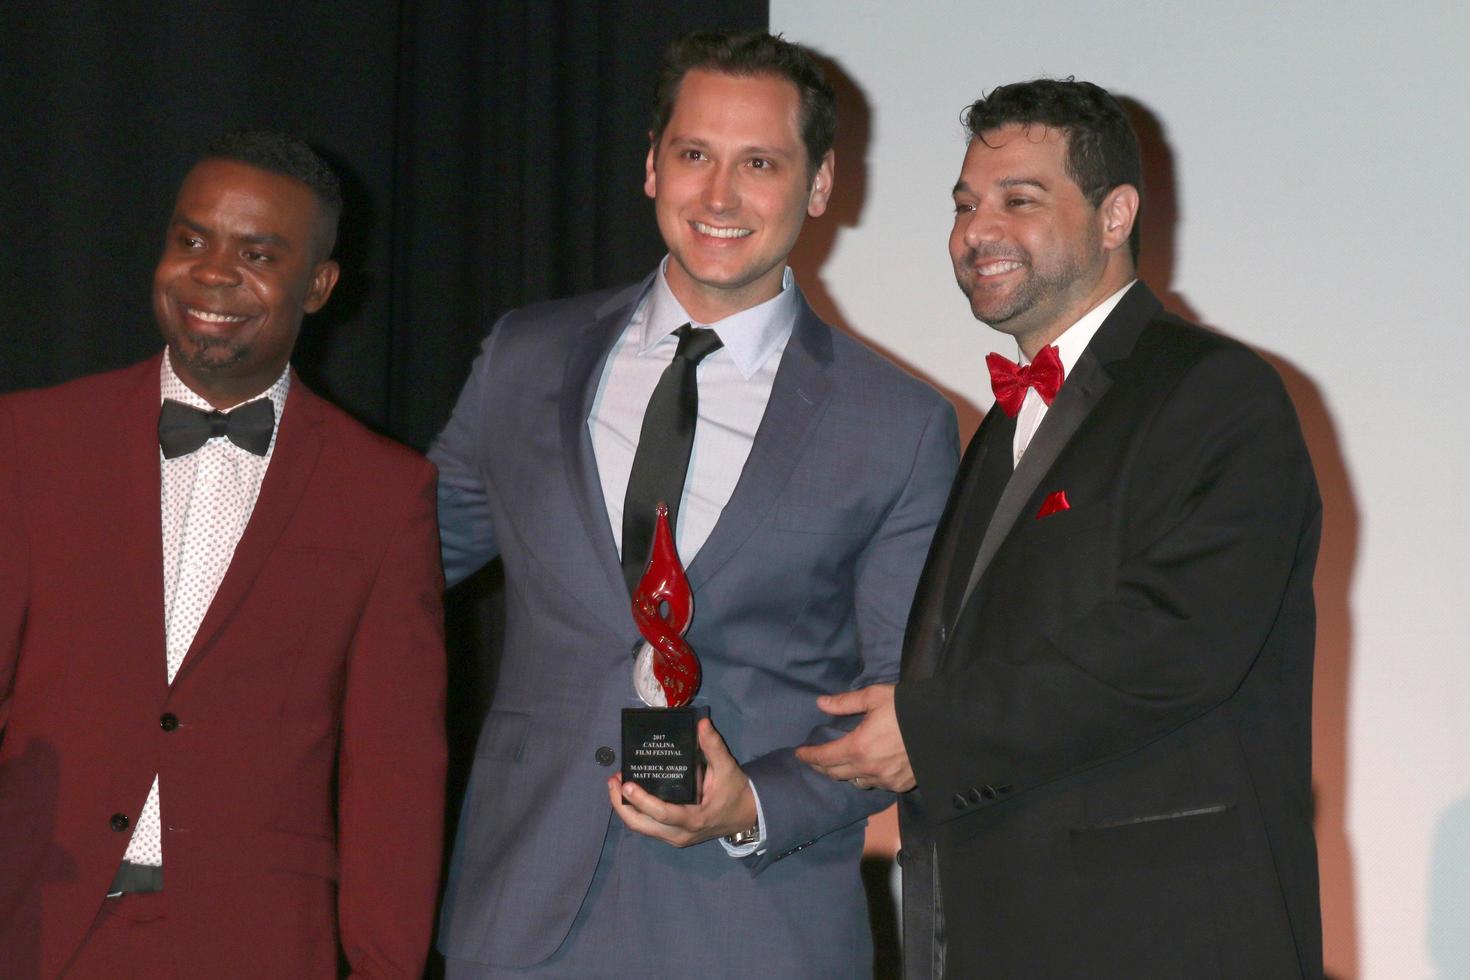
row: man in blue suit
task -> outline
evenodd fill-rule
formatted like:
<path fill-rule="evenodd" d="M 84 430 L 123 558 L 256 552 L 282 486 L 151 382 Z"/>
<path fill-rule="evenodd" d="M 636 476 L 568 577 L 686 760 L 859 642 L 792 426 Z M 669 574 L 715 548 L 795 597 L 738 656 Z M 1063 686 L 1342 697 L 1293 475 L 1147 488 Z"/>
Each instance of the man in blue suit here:
<path fill-rule="evenodd" d="M 484 724 L 456 843 L 440 939 L 452 977 L 647 975 L 854 977 L 870 973 L 872 952 L 859 867 L 865 819 L 893 797 L 825 779 L 794 759 L 794 747 L 841 734 L 813 703 L 814 693 L 896 680 L 907 609 L 957 461 L 954 413 L 938 394 L 815 317 L 785 264 L 805 219 L 823 214 L 833 187 L 834 96 L 805 49 L 765 34 L 693 35 L 672 46 L 659 87 L 645 185 L 670 255 L 637 285 L 510 312 L 490 332 L 449 423 L 430 453 L 441 468 L 439 507 L 446 573 L 454 583 L 498 555 L 506 578 L 505 643 L 492 707 Z M 622 708 L 639 705 L 630 676 L 638 640 L 628 593 L 647 557 L 648 517 L 639 494 L 673 474 L 676 545 L 694 592 L 695 614 L 687 638 L 703 664 L 701 747 L 709 762 L 699 804 L 666 804 L 616 777 Z M 693 417 L 692 446 L 681 447 L 664 412 L 670 383 Z"/>

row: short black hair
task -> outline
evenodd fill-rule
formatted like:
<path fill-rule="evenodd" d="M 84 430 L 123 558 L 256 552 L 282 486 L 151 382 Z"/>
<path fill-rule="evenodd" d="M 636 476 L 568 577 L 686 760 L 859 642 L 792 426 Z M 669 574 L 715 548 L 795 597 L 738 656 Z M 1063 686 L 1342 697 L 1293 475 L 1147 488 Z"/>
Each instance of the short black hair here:
<path fill-rule="evenodd" d="M 321 260 L 329 257 L 334 246 L 343 203 L 340 179 L 328 163 L 304 141 L 291 134 L 273 130 L 243 129 L 222 134 L 209 144 L 200 159 L 220 159 L 234 161 L 298 180 L 310 188 L 318 204 L 321 219 L 318 246 Z"/>
<path fill-rule="evenodd" d="M 1067 172 L 1094 209 L 1112 189 L 1125 184 L 1135 187 L 1142 198 L 1142 165 L 1138 138 L 1121 104 L 1101 86 L 1069 77 L 1061 79 L 1043 78 L 999 86 L 967 107 L 962 117 L 972 139 L 984 139 L 983 134 L 1008 124 L 1041 125 L 1061 131 L 1067 136 Z M 1135 221 L 1130 238 L 1130 252 L 1136 262 L 1139 248 L 1139 221 Z"/>
<path fill-rule="evenodd" d="M 701 69 L 739 77 L 770 75 L 790 81 L 799 92 L 801 134 L 808 156 L 809 176 L 813 176 L 835 141 L 836 125 L 836 102 L 834 93 L 810 51 L 804 47 L 763 31 L 721 32 L 695 32 L 675 40 L 666 51 L 657 87 L 651 128 L 653 143 L 658 143 L 671 117 L 683 78 L 691 70 Z"/>

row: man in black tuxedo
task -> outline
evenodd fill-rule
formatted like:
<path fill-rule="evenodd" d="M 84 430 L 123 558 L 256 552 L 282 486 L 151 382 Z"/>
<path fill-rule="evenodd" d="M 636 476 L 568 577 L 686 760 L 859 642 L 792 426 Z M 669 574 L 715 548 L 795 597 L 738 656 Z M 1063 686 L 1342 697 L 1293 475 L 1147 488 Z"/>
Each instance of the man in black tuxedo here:
<path fill-rule="evenodd" d="M 1140 170 L 1137 140 L 1116 100 L 1089 82 L 1041 80 L 1000 87 L 967 110 L 970 141 L 957 184 L 950 249 L 958 280 L 977 318 L 1017 339 L 1022 364 L 988 358 L 997 399 L 967 451 L 923 573 L 906 637 L 901 682 L 822 698 L 825 711 L 867 715 L 853 733 L 799 754 L 830 777 L 901 792 L 906 963 L 909 977 L 1315 977 L 1322 972 L 1316 853 L 1311 824 L 1310 721 L 1314 623 L 1312 576 L 1320 535 L 1321 501 L 1292 405 L 1273 369 L 1243 345 L 1173 317 L 1135 276 Z"/>

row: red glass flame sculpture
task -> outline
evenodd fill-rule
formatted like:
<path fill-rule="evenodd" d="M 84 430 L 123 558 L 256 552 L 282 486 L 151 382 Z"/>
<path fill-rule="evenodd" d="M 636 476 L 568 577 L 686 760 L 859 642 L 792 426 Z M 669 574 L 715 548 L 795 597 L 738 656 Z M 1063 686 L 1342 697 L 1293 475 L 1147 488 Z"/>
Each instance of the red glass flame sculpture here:
<path fill-rule="evenodd" d="M 633 595 L 632 608 L 635 622 L 646 643 L 638 659 L 651 656 L 652 674 L 661 689 L 667 707 L 681 707 L 690 703 L 699 689 L 702 673 L 698 657 L 682 637 L 692 620 L 693 608 L 692 592 L 676 550 L 668 519 L 668 508 L 663 502 L 658 504 L 656 524 L 648 566 Z M 640 695 L 647 702 L 647 693 L 640 691 Z"/>

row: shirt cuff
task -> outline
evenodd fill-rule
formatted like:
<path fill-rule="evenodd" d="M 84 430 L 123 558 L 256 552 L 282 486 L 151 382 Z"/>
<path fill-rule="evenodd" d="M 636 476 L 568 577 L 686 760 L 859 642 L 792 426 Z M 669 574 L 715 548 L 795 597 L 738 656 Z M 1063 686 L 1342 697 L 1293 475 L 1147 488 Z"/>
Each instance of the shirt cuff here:
<path fill-rule="evenodd" d="M 723 837 L 718 838 L 720 844 L 731 858 L 743 858 L 755 854 L 764 853 L 767 839 L 767 830 L 759 795 L 753 782 L 747 779 L 756 805 L 757 813 L 758 839 L 737 847 L 732 845 Z"/>

